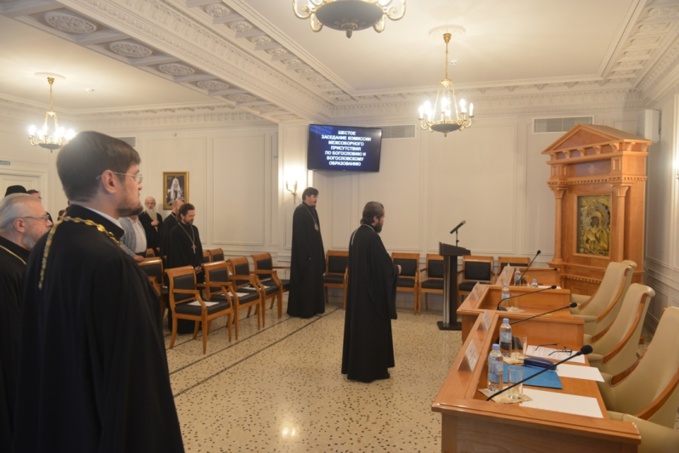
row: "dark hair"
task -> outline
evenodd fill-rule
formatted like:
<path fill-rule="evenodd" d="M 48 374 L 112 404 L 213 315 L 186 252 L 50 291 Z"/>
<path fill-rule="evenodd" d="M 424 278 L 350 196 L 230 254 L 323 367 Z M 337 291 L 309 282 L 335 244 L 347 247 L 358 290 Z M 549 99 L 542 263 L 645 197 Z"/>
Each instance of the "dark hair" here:
<path fill-rule="evenodd" d="M 35 189 L 28 189 L 26 193 L 30 195 L 34 194 L 38 193 L 37 194 L 41 193 L 37 190 Z"/>
<path fill-rule="evenodd" d="M 178 215 L 181 216 L 186 216 L 188 212 L 188 211 L 195 210 L 195 206 L 190 203 L 184 203 L 179 207 L 178 211 Z"/>
<path fill-rule="evenodd" d="M 69 200 L 80 201 L 88 201 L 95 195 L 99 183 L 97 178 L 106 170 L 125 174 L 132 165 L 141 163 L 140 157 L 137 151 L 124 141 L 93 131 L 85 131 L 80 133 L 61 149 L 57 158 L 57 169 L 64 190 Z M 122 182 L 124 175 L 118 175 Z"/>
<path fill-rule="evenodd" d="M 369 201 L 365 206 L 363 210 L 361 222 L 359 223 L 367 225 L 372 225 L 375 217 L 380 218 L 384 216 L 384 207 L 382 203 L 374 201 Z"/>
<path fill-rule="evenodd" d="M 304 200 L 309 196 L 318 196 L 318 192 L 319 193 L 317 189 L 313 187 L 307 187 L 303 192 L 302 196 L 302 200 Z"/>

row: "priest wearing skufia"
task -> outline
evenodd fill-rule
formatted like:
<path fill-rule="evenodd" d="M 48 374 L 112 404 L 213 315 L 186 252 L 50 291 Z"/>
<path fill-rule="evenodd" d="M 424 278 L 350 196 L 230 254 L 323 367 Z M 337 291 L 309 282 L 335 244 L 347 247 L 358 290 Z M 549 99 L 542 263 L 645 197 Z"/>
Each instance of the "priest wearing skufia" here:
<path fill-rule="evenodd" d="M 0 203 L 0 296 L 0 368 L 0 452 L 11 451 L 13 424 L 21 337 L 22 285 L 23 274 L 31 250 L 42 235 L 53 225 L 39 199 L 24 193 L 15 193 L 5 197 Z"/>
<path fill-rule="evenodd" d="M 119 240 L 123 233 L 117 218 L 142 212 L 139 197 L 141 182 L 139 154 L 125 142 L 96 132 L 82 132 L 61 149 L 57 158 L 57 170 L 70 205 L 61 221 L 40 239 L 30 255 L 24 279 L 24 307 L 22 317 L 22 344 L 15 429 L 15 452 L 59 451 L 68 452 L 183 452 L 183 444 L 171 386 L 161 325 L 161 304 L 145 273 L 121 248 Z"/>
<path fill-rule="evenodd" d="M 377 380 L 390 378 L 388 369 L 395 366 L 391 323 L 391 319 L 396 319 L 395 299 L 397 278 L 400 272 L 400 266 L 394 264 L 379 235 L 384 224 L 385 214 L 383 205 L 378 202 L 368 202 L 364 208 L 360 227 L 351 235 L 349 249 L 348 283 L 341 371 L 348 379 L 367 383 Z"/>
<path fill-rule="evenodd" d="M 316 208 L 318 190 L 312 187 L 308 187 L 303 191 L 302 202 L 295 210 L 293 216 L 290 282 L 287 313 L 291 316 L 305 318 L 324 313 L 325 309 L 323 275 L 325 268 L 325 257 L 318 214 Z"/>
<path fill-rule="evenodd" d="M 160 241 L 160 231 L 163 223 L 162 216 L 156 212 L 156 201 L 151 195 L 145 199 L 145 204 L 146 209 L 139 216 L 139 220 L 145 232 L 147 247 L 153 249 L 155 253 L 159 253 Z"/>

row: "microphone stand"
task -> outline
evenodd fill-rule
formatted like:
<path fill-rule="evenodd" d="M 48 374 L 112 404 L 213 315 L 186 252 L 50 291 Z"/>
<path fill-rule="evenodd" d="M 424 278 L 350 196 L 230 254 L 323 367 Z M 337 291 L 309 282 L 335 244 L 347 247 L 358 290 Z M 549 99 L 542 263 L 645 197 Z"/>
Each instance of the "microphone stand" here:
<path fill-rule="evenodd" d="M 546 372 L 554 369 L 559 365 L 576 357 L 584 354 L 585 355 L 590 353 L 594 350 L 591 345 L 584 345 L 579 351 L 572 355 L 543 369 L 538 372 L 511 385 L 487 397 L 486 402 L 501 394 L 519 385 L 524 383 L 529 380 Z"/>
<path fill-rule="evenodd" d="M 562 310 L 577 307 L 577 303 L 573 302 L 572 303 L 566 306 L 555 309 L 542 313 L 531 316 L 527 318 L 525 318 L 510 322 L 510 326 L 521 322 L 530 320 L 539 317 L 553 313 Z"/>
<path fill-rule="evenodd" d="M 524 278 L 527 272 L 533 264 L 536 258 L 541 254 L 541 250 L 538 250 L 536 254 L 525 269 L 523 273 L 522 277 L 519 283 L 527 283 L 527 280 Z"/>

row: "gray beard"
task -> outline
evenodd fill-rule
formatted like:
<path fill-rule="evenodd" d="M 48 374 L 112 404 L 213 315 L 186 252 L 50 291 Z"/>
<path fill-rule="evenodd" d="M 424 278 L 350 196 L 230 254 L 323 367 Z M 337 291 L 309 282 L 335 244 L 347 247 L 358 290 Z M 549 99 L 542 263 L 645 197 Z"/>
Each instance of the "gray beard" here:
<path fill-rule="evenodd" d="M 157 218 L 157 214 L 155 209 L 151 209 L 147 208 L 145 211 L 149 216 L 151 219 L 152 220 L 156 220 Z"/>

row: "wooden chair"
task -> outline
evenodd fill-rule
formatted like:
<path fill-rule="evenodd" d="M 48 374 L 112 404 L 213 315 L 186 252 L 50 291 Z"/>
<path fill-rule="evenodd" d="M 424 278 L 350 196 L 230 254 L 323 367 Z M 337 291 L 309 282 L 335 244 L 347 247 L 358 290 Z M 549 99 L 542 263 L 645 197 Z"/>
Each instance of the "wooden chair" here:
<path fill-rule="evenodd" d="M 223 249 L 219 248 L 214 248 L 216 249 L 211 249 L 207 250 L 210 256 L 210 262 L 220 261 L 224 261 L 225 260 L 224 253 Z"/>
<path fill-rule="evenodd" d="M 156 255 L 155 250 L 152 248 L 147 248 L 145 255 L 145 257 L 149 258 L 150 257 L 155 257 Z"/>
<path fill-rule="evenodd" d="M 202 323 L 203 347 L 203 353 L 206 354 L 207 340 L 211 320 L 221 316 L 227 316 L 227 326 L 229 341 L 231 341 L 231 327 L 233 312 L 233 307 L 228 299 L 204 300 L 197 288 L 194 269 L 190 265 L 166 270 L 169 283 L 169 302 L 172 313 L 172 332 L 169 349 L 173 348 L 177 333 L 177 325 L 178 319 L 185 319 L 195 322 L 193 339 L 196 339 L 199 323 Z"/>
<path fill-rule="evenodd" d="M 207 250 L 203 250 L 203 254 L 202 263 L 206 263 L 211 261 L 212 259 L 209 251 Z"/>
<path fill-rule="evenodd" d="M 274 266 L 271 254 L 266 252 L 251 255 L 254 266 L 254 273 L 258 276 L 260 283 L 266 287 L 267 294 L 277 294 L 276 300 L 279 320 L 282 316 L 282 303 L 283 293 L 289 290 L 289 280 L 283 280 L 279 278 L 276 269 L 289 268 L 289 266 Z M 273 308 L 274 298 L 272 298 L 270 308 Z"/>
<path fill-rule="evenodd" d="M 600 285 L 595 294 L 584 300 L 578 299 L 578 295 L 571 296 L 574 301 L 580 301 L 577 307 L 571 309 L 572 314 L 585 320 L 585 333 L 591 335 L 597 335 L 607 330 L 616 318 L 626 294 L 631 284 L 634 270 L 637 266 L 633 261 L 626 260 L 621 262 L 612 262 L 608 264 Z"/>
<path fill-rule="evenodd" d="M 653 289 L 645 285 L 633 283 L 627 292 L 617 317 L 607 331 L 597 336 L 584 335 L 584 343 L 592 345 L 595 351 L 587 356 L 591 366 L 596 366 L 600 371 L 612 374 L 617 374 L 628 368 L 636 361 L 639 341 L 641 336 L 644 320 L 651 300 L 655 294 Z"/>
<path fill-rule="evenodd" d="M 226 261 L 217 261 L 204 264 L 205 276 L 205 282 L 200 285 L 203 289 L 206 298 L 212 300 L 215 298 L 228 300 L 233 304 L 235 315 L 235 336 L 237 341 L 239 338 L 239 333 L 240 313 L 242 309 L 248 308 L 248 312 L 253 305 L 256 309 L 258 330 L 261 329 L 263 310 L 258 309 L 262 304 L 261 292 L 257 291 L 249 291 L 237 290 L 234 286 L 231 277 L 229 267 Z"/>
<path fill-rule="evenodd" d="M 603 374 L 604 382 L 598 383 L 606 407 L 610 412 L 611 418 L 622 419 L 622 414 L 628 414 L 632 417 L 648 421 L 669 428 L 674 428 L 676 415 L 679 404 L 679 307 L 669 307 L 664 310 L 653 338 L 644 355 L 631 366 L 617 375 Z M 646 434 L 642 431 L 642 445 L 645 451 L 679 451 L 679 433 L 675 429 L 674 449 L 663 449 L 651 450 L 644 443 Z"/>
<path fill-rule="evenodd" d="M 397 292 L 405 292 L 413 294 L 413 309 L 415 314 L 418 314 L 420 310 L 419 301 L 419 276 L 420 278 L 419 263 L 420 257 L 419 253 L 392 252 L 391 256 L 394 264 L 401 266 L 401 272 L 398 277 L 396 287 Z"/>
<path fill-rule="evenodd" d="M 346 309 L 347 284 L 348 272 L 347 274 L 349 256 L 348 251 L 336 250 L 328 250 L 326 253 L 326 269 L 323 275 L 325 304 L 327 305 L 328 301 L 328 288 L 343 288 L 344 300 L 343 305 Z"/>
<path fill-rule="evenodd" d="M 425 310 L 428 311 L 428 294 L 439 294 L 443 295 L 444 275 L 444 260 L 443 256 L 436 254 L 427 254 L 425 267 L 419 271 L 421 272 L 419 283 L 419 289 L 420 305 L 418 313 L 421 311 L 422 300 L 422 296 L 424 293 L 424 302 Z"/>
<path fill-rule="evenodd" d="M 501 273 L 505 266 L 510 265 L 513 267 L 525 267 L 529 265 L 531 258 L 527 257 L 511 256 L 498 256 L 498 269 L 497 276 Z"/>
<path fill-rule="evenodd" d="M 482 256 L 466 255 L 462 257 L 462 270 L 458 272 L 458 291 L 461 301 L 469 294 L 477 283 L 492 284 L 494 280 L 494 258 L 491 256 Z"/>
<path fill-rule="evenodd" d="M 261 312 L 261 318 L 262 326 L 265 326 L 265 303 L 267 296 L 264 288 L 261 284 L 258 277 L 254 273 L 250 272 L 250 266 L 246 256 L 238 256 L 231 258 L 227 261 L 230 277 L 234 290 L 241 293 L 250 293 L 255 292 L 259 294 L 260 300 L 259 306 L 253 303 L 248 305 L 248 311 L 247 316 L 250 317 L 252 307 Z"/>
<path fill-rule="evenodd" d="M 162 259 L 159 257 L 153 257 L 151 258 L 146 258 L 138 264 L 142 270 L 146 273 L 149 280 L 153 286 L 160 299 L 162 312 L 163 316 L 168 303 L 168 290 L 163 281 L 164 271 Z"/>

